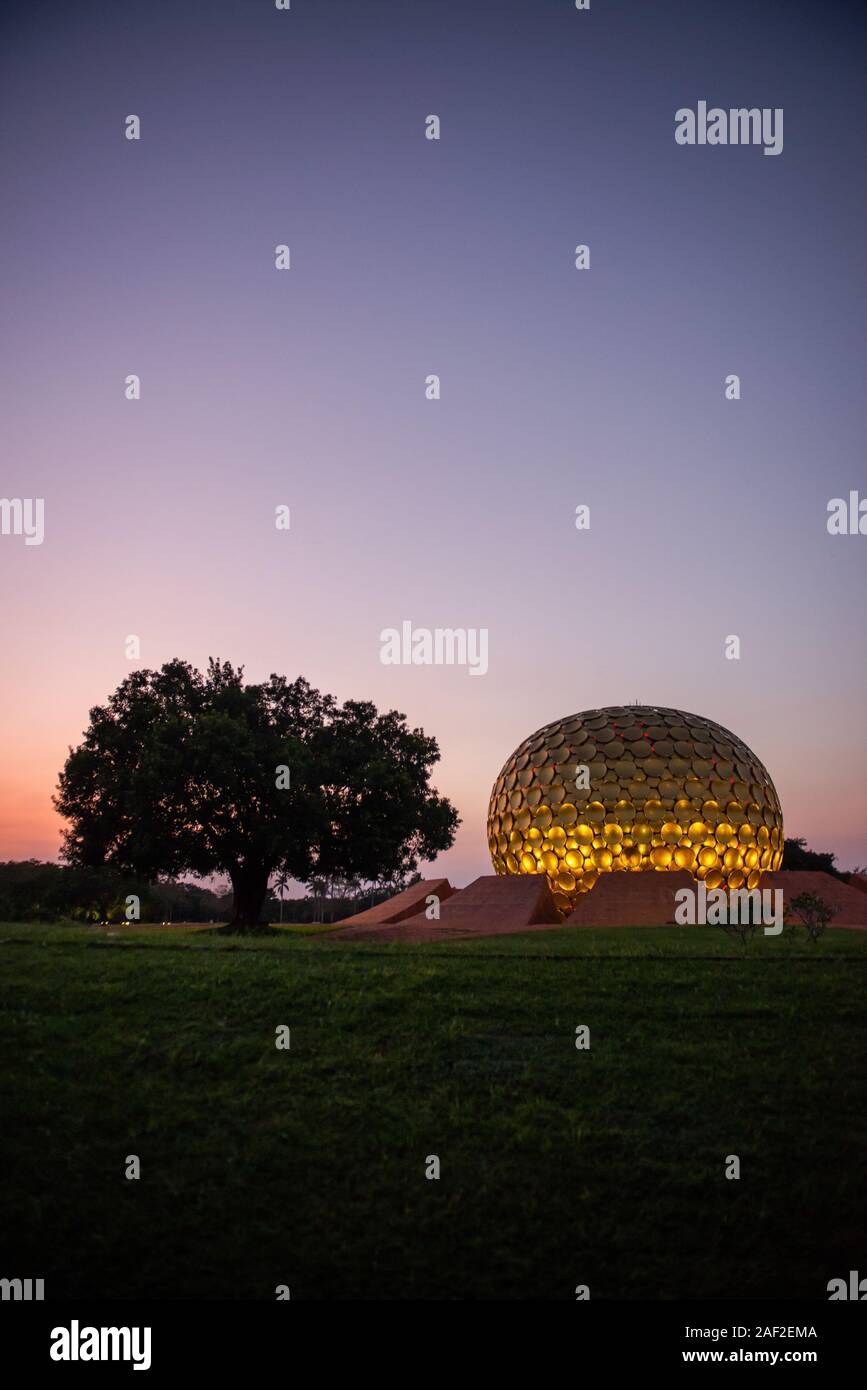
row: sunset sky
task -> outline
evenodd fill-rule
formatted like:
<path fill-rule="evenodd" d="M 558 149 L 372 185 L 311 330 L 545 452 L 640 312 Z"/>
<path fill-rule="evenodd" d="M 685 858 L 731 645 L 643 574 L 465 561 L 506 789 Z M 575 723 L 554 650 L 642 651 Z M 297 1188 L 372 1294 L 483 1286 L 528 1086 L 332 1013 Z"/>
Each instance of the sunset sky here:
<path fill-rule="evenodd" d="M 60 823 L 50 803 L 58 772 L 89 714 L 136 665 L 229 658 L 256 680 L 273 671 L 402 712 L 441 743 L 435 782 L 464 818 L 455 845 L 435 866 L 459 885 L 490 870 L 484 826 L 489 790 L 504 760 L 531 730 L 574 711 L 637 700 L 701 713 L 739 734 L 771 772 L 787 828 L 849 868 L 867 863 L 867 655 L 863 627 L 867 536 L 828 536 L 827 502 L 867 488 L 864 460 L 864 108 L 859 53 L 864 11 L 848 4 L 594 0 L 588 13 L 563 0 L 397 3 L 297 0 L 283 13 L 265 0 L 82 3 L 5 7 L 0 78 L 0 177 L 6 192 L 2 266 L 3 496 L 45 498 L 45 543 L 0 535 L 4 638 L 0 690 L 0 859 L 58 856 Z M 784 108 L 785 150 L 771 159 L 756 147 L 678 147 L 675 111 L 698 104 Z M 402 625 L 488 629 L 489 671 L 381 664 L 380 631 Z M 275 270 L 274 247 L 291 246 L 292 270 Z M 141 116 L 141 141 L 123 138 L 127 114 Z M 723 398 L 727 374 L 740 374 L 742 399 Z M 574 269 L 576 243 L 591 247 L 590 270 Z M 141 376 L 142 400 L 124 399 L 129 373 Z M 425 399 L 425 377 L 441 376 L 442 399 Z M 127 635 L 141 637 L 141 662 L 125 659 Z M 590 505 L 591 529 L 575 530 L 576 505 Z M 277 505 L 291 506 L 291 530 L 274 528 Z M 727 635 L 740 636 L 741 660 L 724 659 Z M 443 123 L 438 143 L 423 136 L 429 113 Z"/>

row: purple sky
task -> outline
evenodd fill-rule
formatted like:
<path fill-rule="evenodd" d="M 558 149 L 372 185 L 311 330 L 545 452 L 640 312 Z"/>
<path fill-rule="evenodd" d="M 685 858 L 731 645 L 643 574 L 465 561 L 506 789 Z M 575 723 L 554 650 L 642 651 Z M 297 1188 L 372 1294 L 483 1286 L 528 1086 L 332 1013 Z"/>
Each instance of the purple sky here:
<path fill-rule="evenodd" d="M 0 535 L 5 642 L 0 687 L 0 858 L 57 855 L 59 824 L 49 800 L 68 746 L 132 665 L 217 656 L 245 664 L 249 678 L 298 673 L 335 694 L 397 708 L 438 738 L 443 755 L 435 780 L 464 816 L 455 848 L 436 862 L 457 884 L 490 869 L 483 824 L 490 787 L 506 756 L 536 726 L 592 706 L 639 700 L 704 713 L 744 738 L 775 778 L 789 833 L 836 852 L 843 867 L 867 863 L 864 594 L 867 537 L 827 535 L 827 501 L 867 487 L 864 463 L 864 19 L 856 6 L 740 0 L 725 6 L 595 0 L 585 14 L 565 0 L 361 4 L 295 0 L 287 13 L 262 0 L 6 5 L 1 73 L 3 497 L 45 497 L 45 543 Z M 784 153 L 771 159 L 754 147 L 678 147 L 675 110 L 698 104 L 784 108 Z M 382 665 L 379 632 L 402 624 L 489 629 L 489 671 Z M 276 244 L 291 245 L 292 270 L 274 270 Z M 575 244 L 590 244 L 591 270 L 574 270 Z M 727 374 L 741 375 L 741 401 L 723 399 Z M 142 663 L 125 660 L 126 635 L 141 637 Z M 425 400 L 425 376 L 441 375 L 442 400 Z M 142 400 L 124 399 L 127 374 L 141 375 Z M 123 138 L 128 113 L 142 118 L 140 142 Z M 274 529 L 277 504 L 291 506 L 291 531 Z M 575 531 L 577 504 L 591 506 L 591 530 Z M 440 142 L 423 138 L 429 113 L 443 122 Z M 724 659 L 726 635 L 740 636 L 741 660 Z"/>

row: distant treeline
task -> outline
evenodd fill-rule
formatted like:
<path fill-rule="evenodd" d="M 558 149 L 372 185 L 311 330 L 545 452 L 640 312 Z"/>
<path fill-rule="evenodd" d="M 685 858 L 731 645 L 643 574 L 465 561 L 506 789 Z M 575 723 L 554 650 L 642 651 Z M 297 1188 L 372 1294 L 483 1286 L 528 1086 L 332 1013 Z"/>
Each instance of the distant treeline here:
<path fill-rule="evenodd" d="M 127 898 L 134 895 L 139 901 L 139 919 L 143 922 L 228 922 L 232 915 L 232 892 L 218 893 L 198 884 L 168 879 L 149 883 L 107 867 L 77 867 L 34 860 L 0 862 L 0 921 L 42 921 L 121 922 L 126 920 Z M 313 888 L 308 896 L 281 899 L 270 889 L 262 907 L 262 922 L 329 923 L 358 913 L 390 897 L 419 877 L 417 873 L 405 881 L 372 888 L 361 886 L 335 894 Z M 803 839 L 785 839 L 782 869 L 824 871 L 843 881 L 849 877 L 835 867 L 836 854 L 810 851 Z"/>
<path fill-rule="evenodd" d="M 836 855 L 831 852 L 815 852 L 808 848 L 804 838 L 786 838 L 784 842 L 783 861 L 781 867 L 783 871 L 818 871 L 825 872 L 844 882 L 848 880 L 849 874 L 835 867 Z"/>
<path fill-rule="evenodd" d="M 149 883 L 106 867 L 84 868 L 34 860 L 0 862 L 0 921 L 33 922 L 37 921 L 118 922 L 126 921 L 127 899 L 133 895 L 139 899 L 139 919 L 143 922 L 228 922 L 232 914 L 232 892 L 218 893 L 198 884 L 167 879 Z M 393 884 L 382 888 L 338 896 L 320 894 L 297 898 L 284 897 L 282 904 L 273 891 L 269 892 L 261 912 L 263 922 L 331 922 L 366 909 L 399 891 L 403 884 Z"/>
<path fill-rule="evenodd" d="M 282 914 L 279 900 L 271 891 L 266 899 L 261 919 L 270 923 L 312 923 L 316 922 L 329 923 L 357 914 L 393 896 L 421 876 L 416 874 L 404 882 L 373 889 L 362 889 L 350 896 L 340 895 L 319 896 L 314 893 L 300 898 L 284 898 L 282 906 Z"/>
<path fill-rule="evenodd" d="M 141 921 L 228 921 L 231 908 L 231 894 L 219 895 L 204 887 L 170 880 L 149 883 L 104 867 L 85 868 L 29 860 L 0 862 L 0 921 L 123 921 L 126 915 L 127 897 L 135 895 L 139 900 Z"/>

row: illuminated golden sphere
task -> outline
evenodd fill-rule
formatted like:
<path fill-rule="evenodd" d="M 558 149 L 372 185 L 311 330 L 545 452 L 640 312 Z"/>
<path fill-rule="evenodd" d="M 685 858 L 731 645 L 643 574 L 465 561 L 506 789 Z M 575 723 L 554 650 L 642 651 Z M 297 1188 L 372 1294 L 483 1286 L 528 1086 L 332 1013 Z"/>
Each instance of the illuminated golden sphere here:
<path fill-rule="evenodd" d="M 489 848 L 497 874 L 545 873 L 559 910 L 566 914 L 604 871 L 686 870 L 711 887 L 758 887 L 762 871 L 779 869 L 783 850 L 783 818 L 777 793 L 765 767 L 742 741 L 712 720 L 675 710 L 640 705 L 590 710 L 549 724 L 524 741 L 506 762 L 492 789 L 488 817 Z"/>

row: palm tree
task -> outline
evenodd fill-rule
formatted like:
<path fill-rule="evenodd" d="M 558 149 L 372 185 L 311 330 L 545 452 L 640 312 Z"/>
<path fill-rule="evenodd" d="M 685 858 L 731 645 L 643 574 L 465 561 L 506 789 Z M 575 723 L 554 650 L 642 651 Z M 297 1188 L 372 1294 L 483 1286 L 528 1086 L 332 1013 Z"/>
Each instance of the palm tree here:
<path fill-rule="evenodd" d="M 279 914 L 279 921 L 282 926 L 283 920 L 283 905 L 284 893 L 288 887 L 289 877 L 290 877 L 286 871 L 282 871 L 276 876 L 274 885 L 278 893 L 280 905 Z"/>

